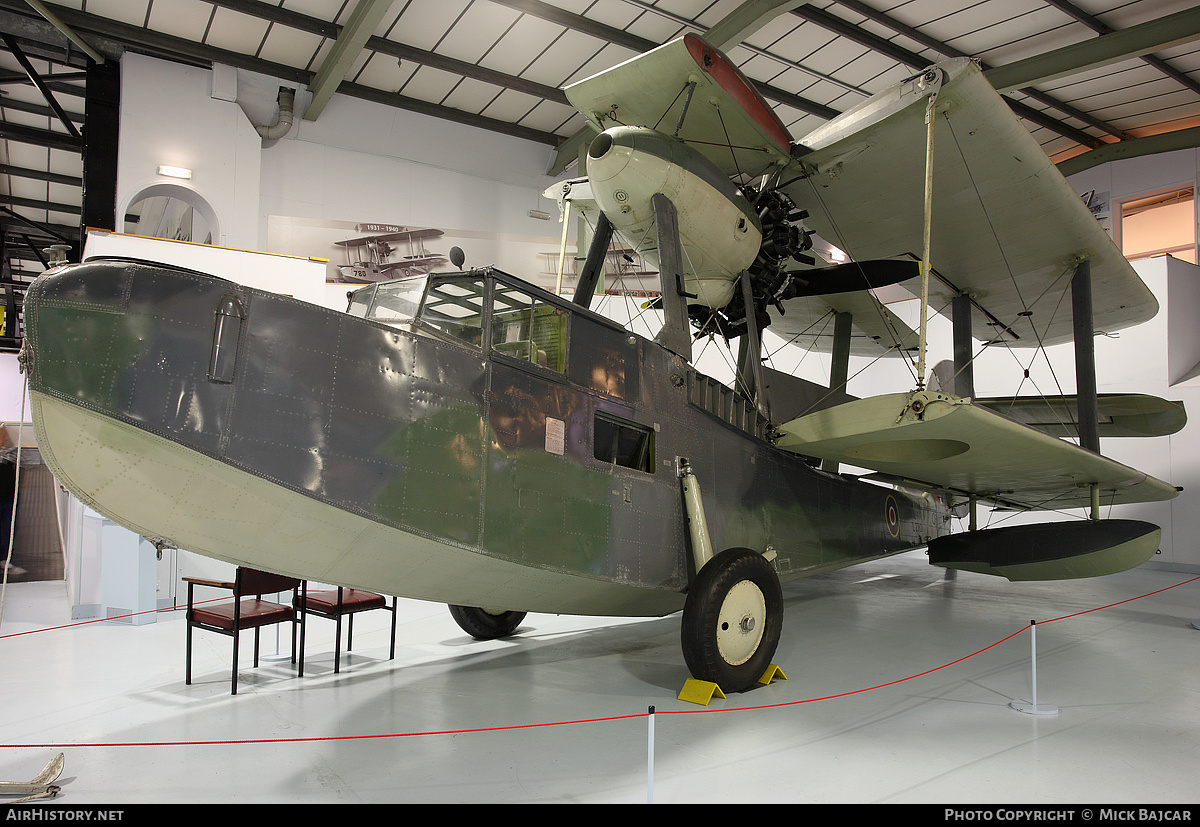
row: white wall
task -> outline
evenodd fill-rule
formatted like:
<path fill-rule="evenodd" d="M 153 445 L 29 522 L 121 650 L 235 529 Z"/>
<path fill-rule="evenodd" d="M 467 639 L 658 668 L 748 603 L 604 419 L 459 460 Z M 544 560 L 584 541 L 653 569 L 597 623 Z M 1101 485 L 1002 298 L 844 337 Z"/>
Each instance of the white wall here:
<path fill-rule="evenodd" d="M 211 98 L 212 72 L 126 52 L 121 61 L 121 111 L 119 139 L 117 196 L 118 216 L 123 216 L 143 189 L 168 182 L 195 192 L 212 206 L 220 222 L 214 245 L 260 250 L 258 229 L 261 138 L 236 102 Z M 157 175 L 157 166 L 165 164 L 192 169 L 194 175 L 186 182 Z"/>

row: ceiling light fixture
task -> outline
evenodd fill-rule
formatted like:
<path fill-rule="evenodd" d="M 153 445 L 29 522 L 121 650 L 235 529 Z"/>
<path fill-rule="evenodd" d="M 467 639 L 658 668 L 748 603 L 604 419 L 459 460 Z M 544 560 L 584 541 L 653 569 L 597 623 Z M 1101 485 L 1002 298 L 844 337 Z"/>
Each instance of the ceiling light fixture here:
<path fill-rule="evenodd" d="M 159 165 L 157 169 L 157 174 L 165 176 L 184 179 L 190 179 L 192 176 L 192 170 L 185 168 L 166 165 Z"/>

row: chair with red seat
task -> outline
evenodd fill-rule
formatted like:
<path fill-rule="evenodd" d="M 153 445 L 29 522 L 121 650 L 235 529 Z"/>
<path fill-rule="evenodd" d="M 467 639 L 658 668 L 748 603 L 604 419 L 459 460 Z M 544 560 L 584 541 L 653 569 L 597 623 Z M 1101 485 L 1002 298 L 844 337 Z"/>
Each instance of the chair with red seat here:
<path fill-rule="evenodd" d="M 233 636 L 232 695 L 237 693 L 238 660 L 240 631 L 254 629 L 254 667 L 258 667 L 260 631 L 262 627 L 286 622 L 292 624 L 292 639 L 291 662 L 296 662 L 296 629 L 298 622 L 294 604 L 302 583 L 299 579 L 242 567 L 238 567 L 234 582 L 184 577 L 188 584 L 186 664 L 185 684 L 191 684 L 192 630 L 198 628 Z M 206 603 L 198 605 L 194 602 L 194 586 L 201 586 L 232 590 L 234 600 L 210 605 Z M 293 598 L 285 604 L 263 600 L 263 594 L 271 595 L 291 590 Z"/>
<path fill-rule="evenodd" d="M 346 650 L 352 650 L 354 615 L 364 611 L 383 609 L 391 612 L 391 635 L 389 659 L 394 659 L 396 632 L 396 597 L 392 598 L 390 606 L 383 595 L 363 590 L 340 587 L 333 589 L 308 591 L 306 582 L 303 586 L 296 606 L 300 611 L 300 658 L 298 674 L 303 677 L 305 642 L 306 619 L 309 614 L 336 620 L 334 673 L 338 673 L 340 669 L 342 618 L 346 616 L 348 629 Z"/>

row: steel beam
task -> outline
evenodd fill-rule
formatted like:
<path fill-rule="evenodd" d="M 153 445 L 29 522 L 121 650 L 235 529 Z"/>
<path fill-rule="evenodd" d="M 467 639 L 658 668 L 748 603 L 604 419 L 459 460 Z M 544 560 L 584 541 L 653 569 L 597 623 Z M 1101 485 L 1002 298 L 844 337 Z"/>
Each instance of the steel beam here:
<path fill-rule="evenodd" d="M 86 88 L 83 157 L 83 180 L 80 236 L 78 242 L 81 248 L 88 227 L 117 231 L 120 227 L 117 216 L 117 166 L 120 117 L 120 66 L 113 62 L 93 63 L 89 68 Z"/>
<path fill-rule="evenodd" d="M 1200 148 L 1200 127 L 1193 127 L 1160 134 L 1110 143 L 1072 157 L 1057 164 L 1058 170 L 1066 177 L 1107 162 L 1123 159 L 1179 150 Z"/>
<path fill-rule="evenodd" d="M 8 175 L 16 177 L 43 181 L 67 186 L 82 187 L 83 179 L 79 177 L 42 170 L 31 169 L 5 164 L 0 164 L 0 175 Z"/>
<path fill-rule="evenodd" d="M 8 122 L 0 122 L 0 138 L 28 144 L 73 152 L 79 152 L 82 147 L 82 140 L 78 137 L 50 130 L 41 129 Z"/>
<path fill-rule="evenodd" d="M 13 36 L 6 33 L 1 36 L 6 46 L 16 59 L 31 81 L 41 93 L 54 114 L 73 137 L 80 138 L 80 133 L 58 102 L 53 93 L 48 87 L 32 65 Z"/>
<path fill-rule="evenodd" d="M 800 5 L 803 0 L 746 0 L 704 33 L 706 42 L 718 49 L 723 51 L 739 44 L 750 34 L 756 31 L 772 19 Z"/>
<path fill-rule="evenodd" d="M 304 120 L 315 121 L 344 78 L 350 67 L 361 53 L 366 42 L 373 33 L 384 15 L 392 5 L 392 0 L 359 0 L 347 23 L 341 30 L 332 49 L 326 56 L 309 87 L 312 94 L 312 99 L 304 115 Z"/>
<path fill-rule="evenodd" d="M 865 30 L 826 11 L 805 4 L 792 13 L 828 30 L 895 59 L 901 64 L 917 70 L 925 69 L 932 61 L 892 41 Z M 840 4 L 947 57 L 967 57 L 964 53 L 855 0 L 837 0 Z M 1086 146 L 1097 147 L 1103 142 L 1019 101 L 1007 100 L 1008 105 L 1019 116 Z M 1036 89 L 1024 88 L 1022 92 L 1044 104 L 1118 137 L 1124 137 L 1120 131 L 1109 125 Z"/>
<path fill-rule="evenodd" d="M 1176 45 L 1200 39 L 1200 5 L 1185 10 L 1078 43 L 985 71 L 985 77 L 998 91 L 1003 92 L 1080 73 L 1144 55 Z"/>
<path fill-rule="evenodd" d="M 1117 31 L 1099 19 L 1083 10 L 1068 0 L 1044 0 L 1051 5 L 1101 34 L 1106 34 Z M 1153 54 L 1142 55 L 1143 60 L 1177 82 L 1195 92 L 1200 93 L 1200 84 Z"/>
<path fill-rule="evenodd" d="M 97 63 L 105 63 L 107 59 L 64 23 L 39 0 L 25 0 L 32 8 L 66 37 L 70 42 L 74 44 L 92 60 Z"/>

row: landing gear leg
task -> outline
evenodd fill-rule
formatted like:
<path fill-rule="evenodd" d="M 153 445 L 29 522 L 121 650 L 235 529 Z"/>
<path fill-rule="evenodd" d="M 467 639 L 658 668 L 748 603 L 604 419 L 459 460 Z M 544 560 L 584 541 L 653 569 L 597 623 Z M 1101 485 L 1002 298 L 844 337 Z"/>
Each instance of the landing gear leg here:
<path fill-rule="evenodd" d="M 777 574 L 769 561 L 751 549 L 729 549 L 715 556 L 703 566 L 689 589 L 683 614 L 681 640 L 685 662 L 695 678 L 717 684 L 724 693 L 746 691 L 767 672 L 781 636 L 783 608 L 782 593 Z"/>
<path fill-rule="evenodd" d="M 463 630 L 478 640 L 489 640 L 509 636 L 514 632 L 525 617 L 527 613 L 512 611 L 494 611 L 476 607 L 449 605 L 451 616 Z"/>

